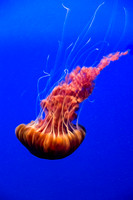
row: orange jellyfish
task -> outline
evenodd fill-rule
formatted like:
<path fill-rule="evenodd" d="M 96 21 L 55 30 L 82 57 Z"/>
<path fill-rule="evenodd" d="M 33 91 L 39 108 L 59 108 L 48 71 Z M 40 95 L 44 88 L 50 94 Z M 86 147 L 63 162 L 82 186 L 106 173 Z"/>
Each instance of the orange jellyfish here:
<path fill-rule="evenodd" d="M 34 121 L 31 121 L 28 125 L 21 124 L 16 128 L 15 132 L 17 137 L 20 141 L 30 152 L 36 156 L 41 158 L 52 159 L 60 159 L 65 157 L 73 153 L 77 149 L 84 139 L 86 134 L 85 129 L 83 126 L 77 124 L 75 125 L 71 122 L 78 117 L 77 116 L 76 112 L 79 108 L 79 104 L 83 101 L 88 98 L 91 94 L 94 88 L 94 81 L 103 69 L 113 61 L 118 60 L 121 56 L 125 55 L 129 52 L 127 51 L 123 52 L 118 52 L 114 53 L 102 58 L 99 64 L 95 67 L 81 67 L 77 66 L 70 74 L 66 75 L 65 80 L 61 82 L 58 86 L 55 87 L 49 96 L 45 99 L 41 101 L 42 110 L 45 114 L 45 119 L 40 118 Z"/>

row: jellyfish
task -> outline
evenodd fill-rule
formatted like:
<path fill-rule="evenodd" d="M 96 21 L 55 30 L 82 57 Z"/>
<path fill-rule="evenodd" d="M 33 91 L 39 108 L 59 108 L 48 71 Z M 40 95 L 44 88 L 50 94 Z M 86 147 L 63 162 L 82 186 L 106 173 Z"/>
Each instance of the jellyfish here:
<path fill-rule="evenodd" d="M 118 52 L 112 53 L 102 58 L 98 65 L 94 67 L 87 67 L 83 66 L 82 68 L 78 66 L 70 73 L 66 75 L 65 79 L 59 83 L 47 97 L 47 98 L 42 100 L 40 104 L 42 109 L 42 113 L 45 113 L 45 117 L 43 118 L 40 117 L 26 125 L 25 124 L 21 124 L 16 128 L 15 132 L 17 137 L 22 144 L 34 155 L 40 158 L 51 159 L 51 160 L 64 158 L 69 155 L 73 153 L 80 145 L 84 139 L 86 134 L 85 128 L 77 123 L 76 122 L 76 126 L 73 122 L 77 117 L 77 113 L 76 112 L 79 108 L 80 103 L 82 102 L 90 96 L 94 88 L 95 84 L 95 80 L 102 70 L 113 61 L 118 60 L 122 56 L 128 54 L 128 50 L 124 52 Z"/>

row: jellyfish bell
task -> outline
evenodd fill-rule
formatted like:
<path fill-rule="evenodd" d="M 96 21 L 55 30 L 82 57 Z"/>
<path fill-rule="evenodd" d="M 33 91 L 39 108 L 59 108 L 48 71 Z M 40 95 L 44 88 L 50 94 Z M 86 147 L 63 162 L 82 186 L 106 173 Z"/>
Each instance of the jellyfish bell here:
<path fill-rule="evenodd" d="M 15 132 L 17 137 L 26 148 L 34 155 L 40 158 L 51 159 L 51 160 L 56 159 L 60 159 L 65 157 L 69 155 L 75 151 L 79 146 L 83 140 L 85 136 L 85 130 L 83 127 L 79 126 L 77 127 L 73 125 L 70 125 L 73 127 L 68 127 L 68 133 L 67 131 L 64 133 L 61 132 L 57 133 L 49 132 L 52 131 L 47 129 L 48 132 L 41 132 L 36 128 L 31 126 L 31 124 L 25 125 L 26 124 L 22 124 L 17 127 Z M 57 131 L 56 128 L 55 131 Z"/>
<path fill-rule="evenodd" d="M 110 64 L 110 62 L 117 60 L 122 56 L 127 55 L 128 51 L 123 52 L 119 52 L 111 53 L 101 59 L 101 61 L 94 67 L 80 67 L 78 66 L 69 73 L 67 72 L 65 77 L 53 89 L 46 97 L 40 101 L 41 109 L 40 113 L 36 120 L 31 122 L 27 125 L 21 124 L 16 128 L 15 132 L 17 137 L 22 144 L 34 155 L 40 158 L 51 159 L 60 159 L 65 157 L 73 153 L 80 145 L 84 139 L 86 132 L 84 127 L 78 124 L 78 122 L 75 124 L 72 122 L 77 119 L 77 111 L 81 103 L 90 96 L 93 90 L 95 85 L 94 81 L 103 69 Z M 65 63 L 67 64 L 75 47 L 78 41 L 76 41 L 70 52 L 68 57 Z M 71 63 L 76 59 L 80 52 L 79 48 Z M 91 24 L 92 24 L 96 14 L 102 3 L 96 10 L 92 19 Z M 58 62 L 56 60 L 54 68 L 56 68 Z M 60 45 L 59 52 L 61 51 L 60 47 L 63 45 Z M 57 57 L 59 56 L 57 52 Z M 88 33 L 88 27 L 87 30 Z"/>

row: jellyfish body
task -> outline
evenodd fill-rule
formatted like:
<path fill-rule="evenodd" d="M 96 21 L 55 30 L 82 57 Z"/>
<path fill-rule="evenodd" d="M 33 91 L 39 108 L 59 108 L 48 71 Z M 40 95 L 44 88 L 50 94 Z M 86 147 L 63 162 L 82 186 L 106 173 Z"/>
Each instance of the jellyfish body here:
<path fill-rule="evenodd" d="M 84 67 L 80 68 L 78 65 L 72 72 L 66 76 L 64 81 L 63 81 L 57 86 L 53 90 L 49 96 L 45 99 L 41 101 L 42 112 L 46 113 L 45 114 L 45 119 L 39 118 L 37 120 L 33 121 L 26 125 L 22 124 L 17 127 L 15 131 L 17 137 L 20 141 L 30 152 L 36 156 L 41 158 L 52 159 L 58 159 L 63 158 L 69 155 L 77 149 L 84 139 L 85 135 L 85 128 L 82 126 L 77 124 L 75 125 L 71 122 L 78 117 L 77 116 L 76 112 L 79 108 L 79 104 L 90 96 L 94 88 L 94 81 L 99 74 L 101 70 L 105 68 L 112 61 L 118 60 L 120 56 L 126 55 L 129 52 L 127 51 L 123 52 L 117 52 L 113 54 L 109 54 L 108 56 L 102 58 L 99 64 L 95 67 Z"/>

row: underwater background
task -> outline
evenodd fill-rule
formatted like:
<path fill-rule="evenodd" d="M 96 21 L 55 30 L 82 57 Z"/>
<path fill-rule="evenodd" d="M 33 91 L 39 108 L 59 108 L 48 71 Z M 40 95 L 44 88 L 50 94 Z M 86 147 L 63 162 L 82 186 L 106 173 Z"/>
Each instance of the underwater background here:
<path fill-rule="evenodd" d="M 55 1 L 29 0 L 0 0 L 0 88 L 0 109 L 1 113 L 0 118 L 0 191 L 0 200 L 36 200 L 70 199 L 85 200 L 133 200 L 133 82 L 133 57 L 132 53 L 133 49 L 133 2 L 124 0 L 112 1 L 107 0 L 100 8 L 97 13 L 92 26 L 89 28 L 93 15 L 97 8 L 103 2 L 98 0 L 91 1 L 89 0 L 75 1 L 59 0 Z M 103 70 L 96 80 L 96 86 L 91 96 L 81 106 L 79 118 L 79 123 L 85 127 L 86 131 L 86 136 L 83 142 L 77 150 L 71 155 L 63 159 L 57 160 L 50 160 L 40 159 L 32 155 L 19 141 L 15 135 L 15 127 L 22 123 L 28 124 L 31 120 L 35 120 L 39 112 L 39 108 L 37 85 L 38 79 L 44 75 L 44 71 L 51 75 L 51 81 L 46 89 L 47 78 L 42 79 L 39 86 L 39 91 L 48 90 L 43 93 L 43 99 L 52 86 L 61 78 L 64 71 L 68 66 L 70 72 L 76 65 L 95 66 L 103 56 L 116 51 L 126 51 L 130 46 L 131 50 L 127 56 L 122 57 L 117 61 L 113 62 Z M 77 60 L 80 56 L 76 48 L 73 56 L 71 56 L 67 66 L 64 60 L 65 51 L 69 45 L 75 42 L 78 37 L 81 41 L 79 50 L 81 50 L 81 58 Z M 55 61 L 59 44 L 62 39 L 63 46 L 56 66 Z M 65 22 L 66 10 L 62 4 L 71 9 Z M 91 36 L 91 41 L 82 49 L 85 43 Z M 86 26 L 87 33 L 82 32 Z M 77 57 L 72 64 L 75 54 Z M 49 59 L 47 63 L 47 55 L 49 55 Z M 100 49 L 95 51 L 94 48 Z"/>

